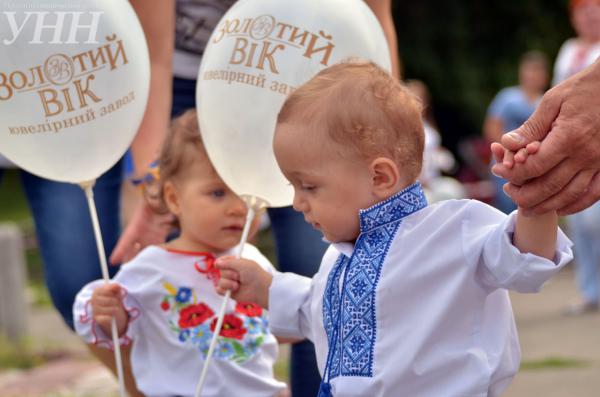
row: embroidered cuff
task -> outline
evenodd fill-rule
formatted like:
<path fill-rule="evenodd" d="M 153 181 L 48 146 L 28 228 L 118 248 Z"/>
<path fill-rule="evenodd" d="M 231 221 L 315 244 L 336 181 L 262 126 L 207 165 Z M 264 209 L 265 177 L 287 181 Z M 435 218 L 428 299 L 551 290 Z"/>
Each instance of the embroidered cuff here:
<path fill-rule="evenodd" d="M 105 334 L 93 318 L 93 313 L 91 303 L 92 294 L 94 290 L 104 284 L 104 280 L 97 280 L 88 284 L 80 291 L 76 297 L 73 309 L 73 314 L 75 329 L 78 335 L 82 337 L 86 343 L 111 350 L 115 348 L 114 347 L 111 335 Z M 119 345 L 124 346 L 131 344 L 132 329 L 131 325 L 139 317 L 141 312 L 133 300 L 124 289 L 123 304 L 129 316 L 127 332 L 119 338 Z"/>

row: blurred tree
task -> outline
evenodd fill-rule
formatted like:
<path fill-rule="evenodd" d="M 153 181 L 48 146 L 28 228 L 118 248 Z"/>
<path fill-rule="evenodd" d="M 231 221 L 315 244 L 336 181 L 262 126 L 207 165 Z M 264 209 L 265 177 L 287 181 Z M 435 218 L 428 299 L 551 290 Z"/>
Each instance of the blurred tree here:
<path fill-rule="evenodd" d="M 393 0 L 394 14 L 405 78 L 419 78 L 429 86 L 433 101 L 433 111 L 446 146 L 454 150 L 459 139 L 471 135 L 479 135 L 487 107 L 499 89 L 517 84 L 517 69 L 520 56 L 526 51 L 536 49 L 545 52 L 552 64 L 562 43 L 574 34 L 570 26 L 567 0 L 448 0 L 442 1 L 424 0 L 413 2 L 402 0 Z"/>

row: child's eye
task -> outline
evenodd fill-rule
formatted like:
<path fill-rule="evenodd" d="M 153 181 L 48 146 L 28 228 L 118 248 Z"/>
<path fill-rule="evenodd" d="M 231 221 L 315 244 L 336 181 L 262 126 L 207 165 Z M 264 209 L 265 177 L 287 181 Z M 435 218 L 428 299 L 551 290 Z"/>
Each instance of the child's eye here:
<path fill-rule="evenodd" d="M 311 192 L 315 190 L 316 188 L 315 186 L 311 185 L 301 185 L 301 190 L 308 192 Z"/>
<path fill-rule="evenodd" d="M 225 190 L 223 189 L 216 189 L 211 192 L 211 196 L 215 197 L 216 198 L 221 198 L 225 196 L 226 194 Z"/>

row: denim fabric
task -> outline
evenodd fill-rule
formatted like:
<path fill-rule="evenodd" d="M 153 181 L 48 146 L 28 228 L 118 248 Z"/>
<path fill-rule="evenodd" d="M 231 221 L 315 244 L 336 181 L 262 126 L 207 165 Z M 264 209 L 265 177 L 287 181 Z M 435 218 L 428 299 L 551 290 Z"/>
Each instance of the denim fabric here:
<path fill-rule="evenodd" d="M 91 281 L 102 278 L 96 243 L 92 227 L 89 209 L 83 190 L 77 185 L 50 181 L 21 170 L 21 181 L 34 219 L 36 233 L 43 263 L 46 284 L 54 305 L 68 326 L 73 329 L 72 309 L 75 296 L 84 285 Z M 98 179 L 94 188 L 94 194 L 105 250 L 108 256 L 116 244 L 120 231 L 120 186 L 122 178 L 122 164 L 120 160 L 116 165 Z M 119 268 L 110 267 L 111 277 Z"/>

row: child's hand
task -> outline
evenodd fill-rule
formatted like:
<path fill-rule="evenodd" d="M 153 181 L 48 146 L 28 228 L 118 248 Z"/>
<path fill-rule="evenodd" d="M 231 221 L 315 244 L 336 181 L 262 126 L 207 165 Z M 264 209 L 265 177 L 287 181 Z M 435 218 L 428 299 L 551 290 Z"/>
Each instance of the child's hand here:
<path fill-rule="evenodd" d="M 232 297 L 237 301 L 246 302 L 253 302 L 268 310 L 268 293 L 272 280 L 273 276 L 266 271 L 259 265 L 256 262 L 245 259 L 239 259 L 230 256 L 218 258 L 215 265 L 220 269 L 221 275 L 219 282 L 216 289 L 219 294 L 224 295 L 229 289 L 232 293 Z"/>
<path fill-rule="evenodd" d="M 540 145 L 540 141 L 535 141 L 530 143 L 525 147 L 516 152 L 516 153 L 505 148 L 499 143 L 491 143 L 491 150 L 496 162 L 501 163 L 507 168 L 511 168 L 517 163 L 524 163 L 529 155 L 535 154 L 539 149 Z"/>
<path fill-rule="evenodd" d="M 514 159 L 515 163 L 525 163 L 526 160 L 528 156 L 537 153 L 542 142 L 538 141 L 534 141 L 530 143 L 526 146 L 527 147 L 521 149 L 515 154 Z"/>
<path fill-rule="evenodd" d="M 128 321 L 128 315 L 122 304 L 122 298 L 121 287 L 117 284 L 105 284 L 93 291 L 91 302 L 94 320 L 101 328 L 106 335 L 111 335 L 111 322 L 114 316 L 116 320 L 119 337 L 126 332 Z"/>

